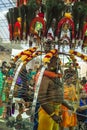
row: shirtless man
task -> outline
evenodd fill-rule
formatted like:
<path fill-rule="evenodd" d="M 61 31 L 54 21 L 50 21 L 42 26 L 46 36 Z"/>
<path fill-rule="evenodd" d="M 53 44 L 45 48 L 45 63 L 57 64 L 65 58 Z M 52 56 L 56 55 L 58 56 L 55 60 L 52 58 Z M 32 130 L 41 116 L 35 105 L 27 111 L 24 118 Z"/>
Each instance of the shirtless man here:
<path fill-rule="evenodd" d="M 58 125 L 61 120 L 60 112 L 60 108 L 61 104 L 62 104 L 69 108 L 69 109 L 73 109 L 74 108 L 63 99 L 63 85 L 60 81 L 60 78 L 58 78 L 58 74 L 56 73 L 57 71 L 57 58 L 54 56 L 53 56 L 50 61 L 50 63 L 48 63 L 48 67 L 46 71 L 50 74 L 44 73 L 41 84 L 38 97 L 38 102 L 39 100 L 40 106 L 38 116 L 38 130 L 58 130 L 59 128 L 59 126 Z"/>

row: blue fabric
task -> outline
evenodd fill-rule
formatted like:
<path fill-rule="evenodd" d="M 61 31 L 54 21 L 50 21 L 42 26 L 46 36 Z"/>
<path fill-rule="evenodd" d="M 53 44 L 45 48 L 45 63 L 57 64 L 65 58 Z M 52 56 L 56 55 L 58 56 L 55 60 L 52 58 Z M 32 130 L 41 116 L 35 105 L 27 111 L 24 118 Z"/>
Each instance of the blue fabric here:
<path fill-rule="evenodd" d="M 77 117 L 79 121 L 87 122 L 87 116 L 86 118 L 87 114 L 87 109 L 84 110 L 78 111 L 77 112 Z M 83 99 L 80 99 L 80 104 L 78 105 L 83 106 L 87 105 L 87 99 L 85 99 L 86 104 L 83 104 L 85 103 L 81 100 Z"/>
<path fill-rule="evenodd" d="M 21 85 L 22 83 L 22 79 L 18 76 L 16 83 L 17 85 Z"/>
<path fill-rule="evenodd" d="M 87 105 L 87 99 L 85 99 L 86 104 L 83 103 L 81 99 L 80 101 L 80 106 L 84 106 Z M 87 109 L 83 110 L 82 111 L 83 115 L 87 115 Z"/>

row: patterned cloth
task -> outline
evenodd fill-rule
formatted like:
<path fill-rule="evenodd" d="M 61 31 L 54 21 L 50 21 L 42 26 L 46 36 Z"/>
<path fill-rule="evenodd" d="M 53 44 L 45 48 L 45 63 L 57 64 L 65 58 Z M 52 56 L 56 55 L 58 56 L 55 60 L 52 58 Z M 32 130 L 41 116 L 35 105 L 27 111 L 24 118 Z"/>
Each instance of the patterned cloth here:
<path fill-rule="evenodd" d="M 69 109 L 62 105 L 62 121 L 61 126 L 66 127 L 72 127 L 77 125 L 77 119 L 76 114 L 69 110 Z M 72 103 L 77 99 L 76 95 L 75 86 L 73 85 L 69 86 L 65 85 L 64 88 L 64 98 L 70 102 L 71 103 Z"/>

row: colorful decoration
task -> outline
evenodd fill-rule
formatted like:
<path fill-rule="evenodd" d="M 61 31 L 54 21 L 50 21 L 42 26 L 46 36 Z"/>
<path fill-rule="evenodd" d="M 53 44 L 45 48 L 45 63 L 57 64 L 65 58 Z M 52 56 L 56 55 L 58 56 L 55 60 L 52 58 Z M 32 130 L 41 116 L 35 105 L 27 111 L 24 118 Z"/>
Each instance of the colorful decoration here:
<path fill-rule="evenodd" d="M 21 22 L 22 20 L 20 16 L 18 19 L 17 17 L 17 21 L 14 25 L 14 38 L 19 38 L 20 41 L 21 35 Z"/>
<path fill-rule="evenodd" d="M 87 62 L 87 56 L 78 52 L 74 51 L 75 50 L 71 50 L 68 52 L 72 55 L 74 55 L 80 58 L 84 61 Z"/>
<path fill-rule="evenodd" d="M 17 55 L 15 56 L 13 60 L 16 62 L 20 57 L 24 55 L 26 58 L 25 59 L 31 54 L 36 51 L 37 47 L 32 47 L 34 48 L 30 48 L 24 51 L 23 51 Z"/>
<path fill-rule="evenodd" d="M 36 57 L 42 54 L 42 52 L 40 51 L 38 51 L 34 53 L 27 58 L 23 61 L 24 63 L 25 64 L 26 64 L 31 60 Z"/>
<path fill-rule="evenodd" d="M 83 41 L 82 48 L 83 50 L 86 46 L 87 48 L 87 22 L 85 22 L 83 28 L 83 39 L 82 37 Z"/>
<path fill-rule="evenodd" d="M 44 58 L 43 57 L 43 61 L 45 64 L 50 62 L 50 60 L 53 56 L 57 55 L 58 50 L 56 49 L 52 50 L 50 50 L 50 52 L 46 54 Z"/>
<path fill-rule="evenodd" d="M 80 68 L 79 63 L 78 65 L 77 60 L 74 55 L 70 55 L 69 57 L 71 57 L 67 59 L 70 61 L 66 63 L 65 66 L 66 67 L 79 68 Z"/>
<path fill-rule="evenodd" d="M 63 42 L 65 40 L 67 40 L 65 41 L 69 43 L 67 44 L 71 44 L 75 42 L 75 32 L 74 21 L 73 21 L 71 13 L 65 13 L 65 17 L 61 19 L 58 23 L 57 30 L 57 34 L 55 35 L 57 35 L 59 40 Z M 72 31 L 71 32 L 71 30 L 72 30 Z"/>
<path fill-rule="evenodd" d="M 45 35 L 46 29 L 46 25 L 45 20 L 41 17 L 35 17 L 31 23 L 30 26 L 30 31 L 28 31 L 32 34 L 34 34 L 38 35 L 39 31 L 42 31 L 42 34 Z"/>

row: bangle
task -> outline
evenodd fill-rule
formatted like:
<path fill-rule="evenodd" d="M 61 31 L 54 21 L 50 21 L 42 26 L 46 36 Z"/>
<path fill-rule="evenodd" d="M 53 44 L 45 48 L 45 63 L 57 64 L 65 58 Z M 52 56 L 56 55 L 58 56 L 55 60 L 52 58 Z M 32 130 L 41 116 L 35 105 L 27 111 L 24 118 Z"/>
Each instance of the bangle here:
<path fill-rule="evenodd" d="M 51 117 L 56 113 L 54 112 L 50 114 Z"/>

